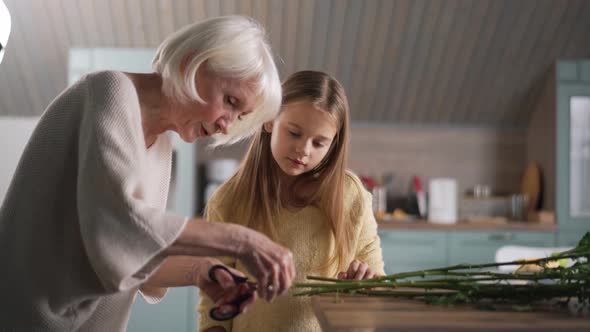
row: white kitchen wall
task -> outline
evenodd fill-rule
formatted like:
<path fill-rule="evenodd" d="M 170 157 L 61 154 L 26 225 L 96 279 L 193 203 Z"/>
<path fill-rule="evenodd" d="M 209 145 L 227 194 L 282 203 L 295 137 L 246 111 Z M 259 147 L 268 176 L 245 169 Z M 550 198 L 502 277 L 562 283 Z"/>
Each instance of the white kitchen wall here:
<path fill-rule="evenodd" d="M 19 118 L 13 117 L 0 117 L 0 193 L 0 202 L 3 202 L 5 195 L 23 151 L 39 119 L 38 117 L 23 117 Z"/>

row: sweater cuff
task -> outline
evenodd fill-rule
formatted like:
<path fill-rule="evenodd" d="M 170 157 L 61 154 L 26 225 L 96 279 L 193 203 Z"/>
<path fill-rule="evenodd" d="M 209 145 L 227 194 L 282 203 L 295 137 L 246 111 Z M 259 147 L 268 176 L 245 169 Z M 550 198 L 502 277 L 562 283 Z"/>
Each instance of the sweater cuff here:
<path fill-rule="evenodd" d="M 144 300 L 146 303 L 151 304 L 156 304 L 162 301 L 162 300 L 168 292 L 168 288 L 152 287 L 146 286 L 142 286 L 138 291 L 140 295 Z"/>
<path fill-rule="evenodd" d="M 148 233 L 152 234 L 154 240 L 141 246 L 142 249 L 128 254 L 133 257 L 129 262 L 129 266 L 127 270 L 131 272 L 119 282 L 119 290 L 124 290 L 136 287 L 144 283 L 150 276 L 164 261 L 166 257 L 162 253 L 164 250 L 172 245 L 180 235 L 188 222 L 188 218 L 168 213 L 163 213 L 158 220 L 151 223 Z M 155 301 L 157 302 L 163 298 L 166 292 L 159 291 L 155 293 L 151 291 L 143 293 L 144 299 L 148 292 L 151 300 L 145 299 L 149 303 Z"/>

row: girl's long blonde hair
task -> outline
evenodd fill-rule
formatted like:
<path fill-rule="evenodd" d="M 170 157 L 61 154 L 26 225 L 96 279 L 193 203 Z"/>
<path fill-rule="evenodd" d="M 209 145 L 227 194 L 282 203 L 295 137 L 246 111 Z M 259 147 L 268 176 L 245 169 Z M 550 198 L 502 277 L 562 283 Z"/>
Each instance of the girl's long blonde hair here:
<path fill-rule="evenodd" d="M 311 184 L 317 189 L 311 195 L 296 197 L 297 205 L 314 205 L 321 209 L 327 217 L 334 239 L 335 250 L 323 267 L 336 263 L 339 269 L 346 268 L 348 258 L 352 250 L 352 227 L 348 227 L 350 220 L 344 214 L 344 191 L 346 172 L 347 148 L 349 125 L 349 105 L 343 88 L 339 82 L 328 74 L 317 71 L 299 71 L 287 78 L 282 85 L 283 92 L 282 105 L 300 102 L 309 102 L 318 108 L 330 114 L 336 121 L 338 129 L 327 155 L 314 169 L 298 176 L 289 191 L 296 194 L 299 187 Z M 274 222 L 283 206 L 280 195 L 282 189 L 278 174 L 278 166 L 273 158 L 270 145 L 271 134 L 260 128 L 255 135 L 238 170 L 221 188 L 227 195 L 225 204 L 232 204 L 231 211 L 227 218 L 264 233 L 273 239 L 277 238 Z"/>

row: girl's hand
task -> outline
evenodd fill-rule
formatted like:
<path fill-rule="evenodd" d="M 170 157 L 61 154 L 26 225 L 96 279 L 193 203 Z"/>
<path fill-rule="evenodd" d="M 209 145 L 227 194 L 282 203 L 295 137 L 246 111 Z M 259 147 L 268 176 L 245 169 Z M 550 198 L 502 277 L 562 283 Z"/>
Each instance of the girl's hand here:
<path fill-rule="evenodd" d="M 369 267 L 367 263 L 354 259 L 351 263 L 347 271 L 338 273 L 338 279 L 353 279 L 358 280 L 375 278 L 376 276 Z"/>

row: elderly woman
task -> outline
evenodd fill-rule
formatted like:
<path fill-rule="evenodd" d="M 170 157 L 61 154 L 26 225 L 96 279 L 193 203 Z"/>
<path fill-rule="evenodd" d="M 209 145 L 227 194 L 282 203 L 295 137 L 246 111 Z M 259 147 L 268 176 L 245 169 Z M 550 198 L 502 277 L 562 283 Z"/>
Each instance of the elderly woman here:
<path fill-rule="evenodd" d="M 278 74 L 262 29 L 255 21 L 237 15 L 211 19 L 186 27 L 167 38 L 157 51 L 153 64 L 155 73 L 137 74 L 108 71 L 89 74 L 63 92 L 48 106 L 26 148 L 0 211 L 0 260 L 3 264 L 0 302 L 1 330 L 86 331 L 121 331 L 125 329 L 131 305 L 138 292 L 149 301 L 156 301 L 164 296 L 166 286 L 197 285 L 221 305 L 229 306 L 242 292 L 225 269 L 215 269 L 214 281 L 207 276 L 210 268 L 220 262 L 200 256 L 232 256 L 240 259 L 259 281 L 259 295 L 269 300 L 289 288 L 295 273 L 291 253 L 263 235 L 236 225 L 212 223 L 165 212 L 171 167 L 171 145 L 165 131 L 174 130 L 187 142 L 219 133 L 216 144 L 231 143 L 247 137 L 264 121 L 273 117 L 279 109 L 281 95 Z"/>

